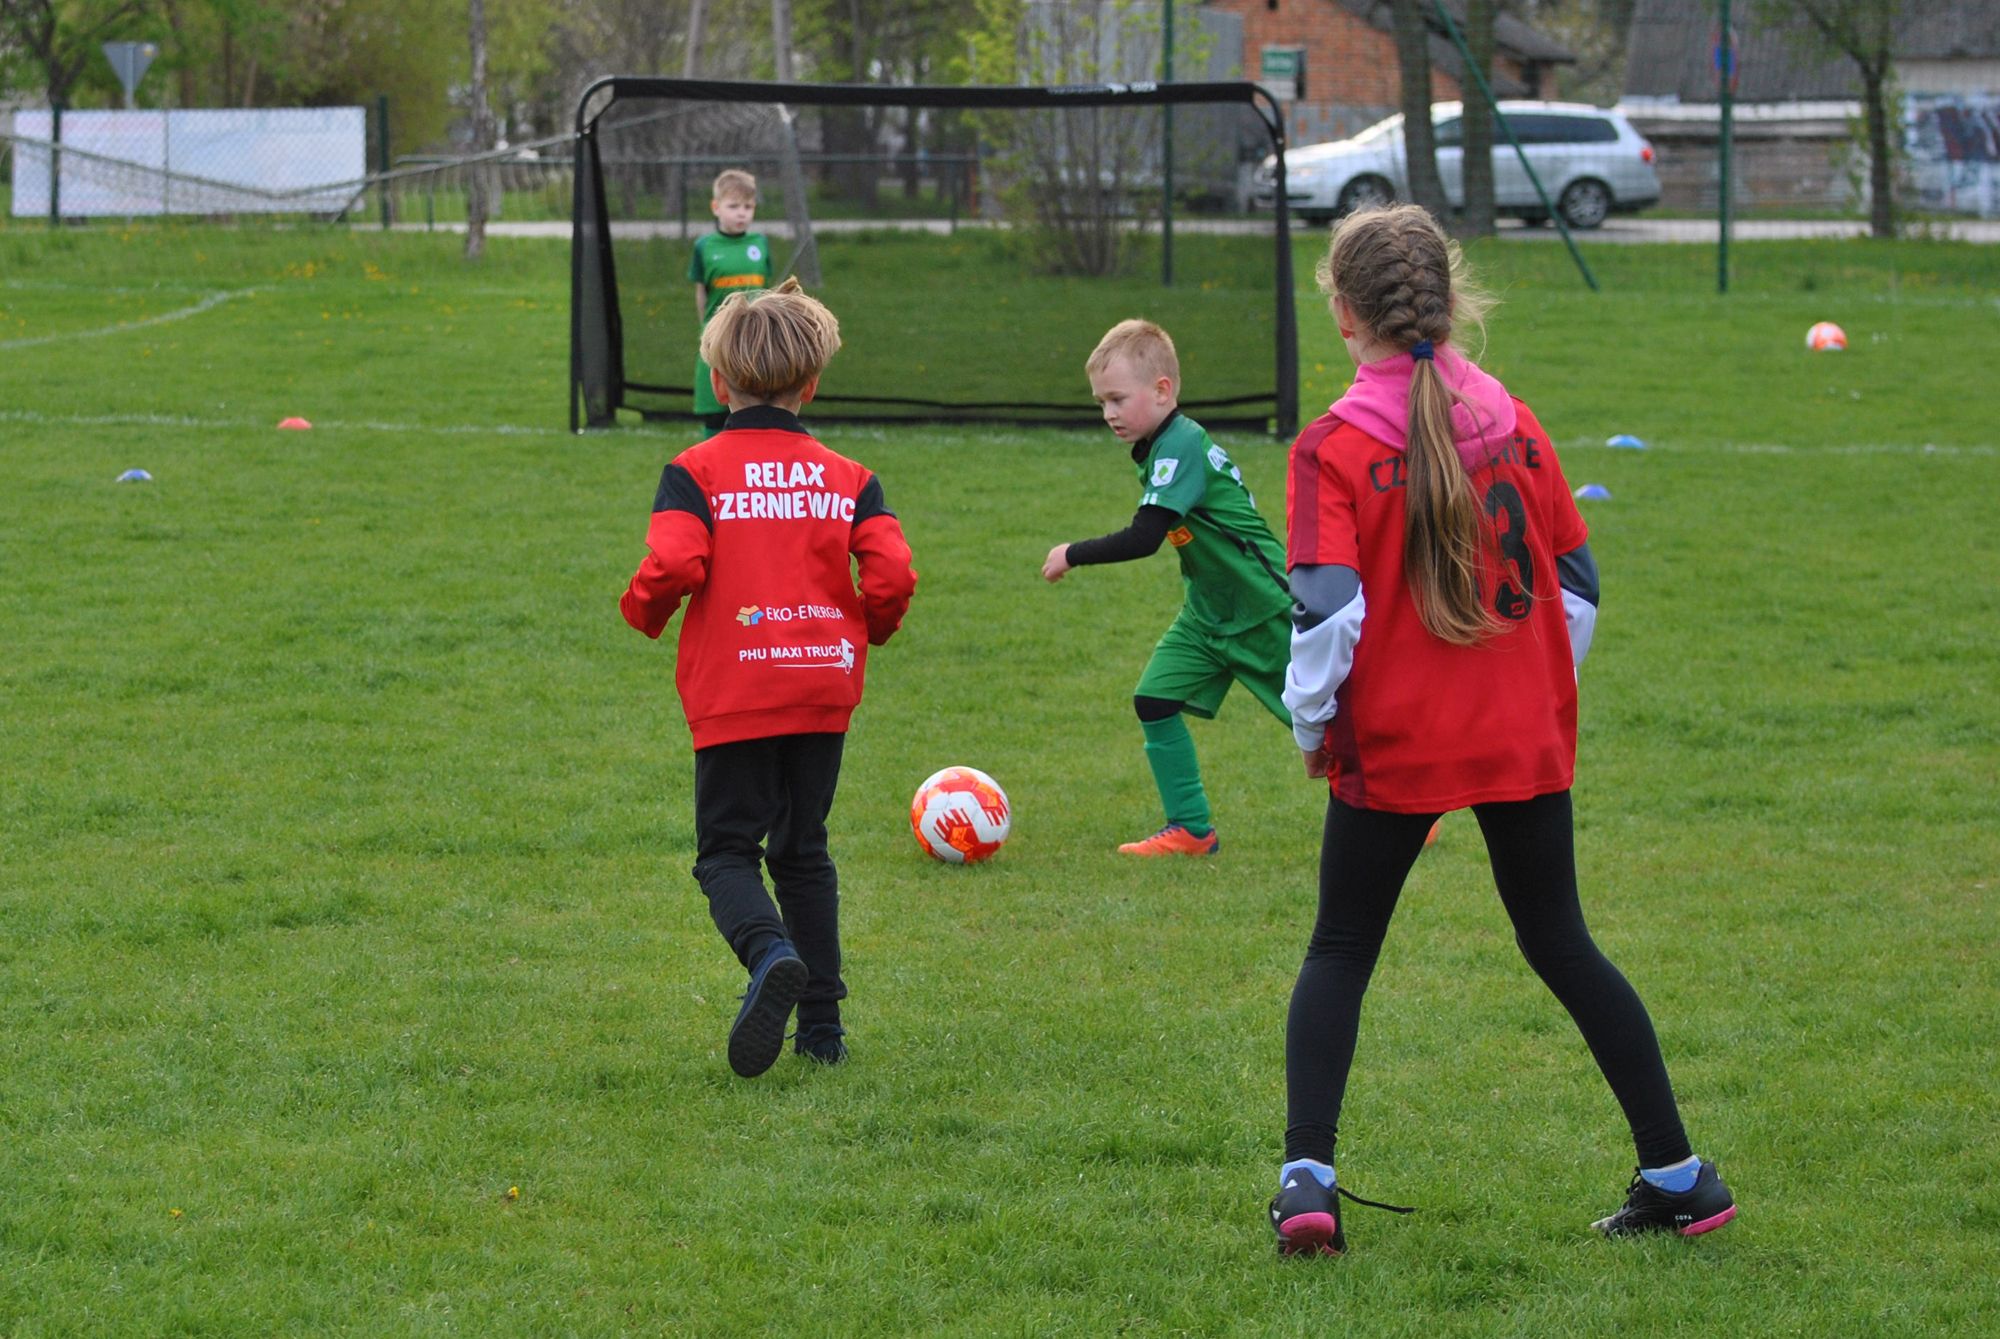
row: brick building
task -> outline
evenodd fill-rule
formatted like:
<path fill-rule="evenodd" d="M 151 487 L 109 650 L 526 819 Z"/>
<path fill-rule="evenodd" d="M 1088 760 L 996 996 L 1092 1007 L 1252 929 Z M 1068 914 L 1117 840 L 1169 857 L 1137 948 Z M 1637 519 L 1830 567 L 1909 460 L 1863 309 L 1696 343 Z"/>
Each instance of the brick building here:
<path fill-rule="evenodd" d="M 1204 8 L 1239 15 L 1242 21 L 1242 68 L 1246 78 L 1258 79 L 1266 48 L 1303 48 L 1305 55 L 1305 96 L 1287 105 L 1288 133 L 1293 144 L 1307 144 L 1346 137 L 1399 109 L 1401 84 L 1389 0 L 1209 0 Z M 1524 22 L 1504 14 L 1496 19 L 1494 68 L 1490 77 L 1497 97 L 1553 97 L 1555 65 L 1575 61 L 1574 53 Z M 1430 41 L 1433 101 L 1460 99 L 1462 63 L 1448 38 L 1434 25 Z M 1448 0 L 1448 8 L 1463 25 L 1464 0 Z"/>

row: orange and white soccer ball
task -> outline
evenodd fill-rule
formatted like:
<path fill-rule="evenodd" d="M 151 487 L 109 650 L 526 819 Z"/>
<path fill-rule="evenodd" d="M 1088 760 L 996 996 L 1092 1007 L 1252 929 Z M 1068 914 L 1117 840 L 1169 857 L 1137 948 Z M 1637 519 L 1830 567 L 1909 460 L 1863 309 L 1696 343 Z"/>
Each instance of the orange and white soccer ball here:
<path fill-rule="evenodd" d="M 995 856 L 1009 835 L 1011 824 L 1010 806 L 1006 794 L 989 775 L 973 767 L 951 766 L 934 773 L 917 788 L 911 803 L 911 826 L 920 847 L 930 856 L 946 863 L 975 863 Z"/>
<path fill-rule="evenodd" d="M 1837 351 L 1847 349 L 1847 338 L 1842 328 L 1832 322 L 1819 322 L 1810 327 L 1805 338 L 1807 348 L 1812 351 Z"/>

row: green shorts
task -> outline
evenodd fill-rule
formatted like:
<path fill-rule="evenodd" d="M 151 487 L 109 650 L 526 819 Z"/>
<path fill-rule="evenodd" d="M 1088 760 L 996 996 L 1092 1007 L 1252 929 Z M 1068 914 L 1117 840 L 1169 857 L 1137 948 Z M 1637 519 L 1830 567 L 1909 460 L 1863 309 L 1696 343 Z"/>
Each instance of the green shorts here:
<path fill-rule="evenodd" d="M 1232 682 L 1239 682 L 1289 729 L 1292 716 L 1281 700 L 1290 654 L 1291 621 L 1282 609 L 1262 623 L 1232 634 L 1221 634 L 1190 617 L 1185 607 L 1157 644 L 1135 690 L 1135 695 L 1181 702 L 1187 712 L 1203 718 L 1214 718 Z"/>
<path fill-rule="evenodd" d="M 715 397 L 710 377 L 710 366 L 698 356 L 696 362 L 693 392 L 693 412 L 698 415 L 706 416 L 722 412 L 727 408 Z"/>

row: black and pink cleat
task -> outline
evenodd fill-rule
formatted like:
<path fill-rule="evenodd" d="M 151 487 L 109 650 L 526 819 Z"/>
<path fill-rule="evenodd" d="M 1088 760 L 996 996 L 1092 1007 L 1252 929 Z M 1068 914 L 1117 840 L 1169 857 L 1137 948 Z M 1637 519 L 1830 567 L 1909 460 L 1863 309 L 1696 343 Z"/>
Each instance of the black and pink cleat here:
<path fill-rule="evenodd" d="M 1270 1220 L 1277 1237 L 1277 1247 L 1280 1255 L 1341 1255 L 1346 1249 L 1345 1237 L 1338 1220 L 1336 1191 L 1323 1185 L 1309 1172 L 1295 1170 L 1287 1176 L 1283 1186 L 1270 1202 Z"/>
<path fill-rule="evenodd" d="M 1685 1192 L 1673 1193 L 1655 1187 L 1635 1173 L 1625 1203 L 1616 1213 L 1595 1222 L 1593 1226 L 1607 1236 L 1625 1236 L 1653 1232 L 1670 1232 L 1687 1237 L 1698 1236 L 1724 1226 L 1737 1215 L 1737 1206 L 1713 1163 L 1701 1161 L 1694 1186 Z"/>

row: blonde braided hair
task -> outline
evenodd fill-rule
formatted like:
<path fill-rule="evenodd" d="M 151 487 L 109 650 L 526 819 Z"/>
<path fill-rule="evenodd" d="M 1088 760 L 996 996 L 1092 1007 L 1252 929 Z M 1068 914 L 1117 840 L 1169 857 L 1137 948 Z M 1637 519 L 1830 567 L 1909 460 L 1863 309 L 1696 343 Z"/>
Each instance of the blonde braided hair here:
<path fill-rule="evenodd" d="M 1481 594 L 1480 577 L 1484 532 L 1471 481 L 1452 439 L 1451 406 L 1459 397 L 1447 387 L 1430 356 L 1415 361 L 1409 396 L 1404 554 L 1405 572 L 1423 625 L 1436 637 L 1455 644 L 1473 645 L 1503 626 Z M 1449 343 L 1459 321 L 1480 325 L 1491 302 L 1469 280 L 1461 253 L 1428 212 L 1415 204 L 1352 213 L 1337 227 L 1316 270 L 1317 283 L 1330 302 L 1343 297 L 1356 318 L 1379 343 L 1400 351 Z"/>

